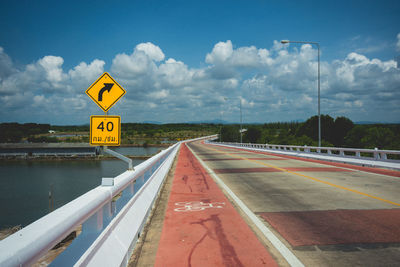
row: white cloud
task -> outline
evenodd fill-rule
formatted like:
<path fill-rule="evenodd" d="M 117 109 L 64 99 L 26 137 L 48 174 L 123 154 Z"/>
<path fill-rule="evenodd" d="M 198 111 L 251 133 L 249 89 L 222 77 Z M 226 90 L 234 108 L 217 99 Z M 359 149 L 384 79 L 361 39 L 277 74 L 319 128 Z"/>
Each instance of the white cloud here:
<path fill-rule="evenodd" d="M 359 100 L 355 100 L 357 101 L 354 101 L 354 105 L 357 107 L 362 107 L 363 106 L 363 102 Z"/>
<path fill-rule="evenodd" d="M 157 104 L 150 102 L 148 104 L 149 108 L 154 109 L 157 107 Z"/>
<path fill-rule="evenodd" d="M 33 98 L 33 106 L 36 107 L 40 107 L 46 105 L 46 99 L 44 95 L 35 95 Z"/>
<path fill-rule="evenodd" d="M 396 47 L 397 51 L 400 51 L 400 33 L 398 33 L 397 36 L 397 40 Z"/>
<path fill-rule="evenodd" d="M 238 80 L 234 78 L 229 78 L 231 79 L 227 79 L 223 81 L 223 87 L 229 89 L 234 89 L 238 87 L 239 83 L 239 81 Z"/>
<path fill-rule="evenodd" d="M 232 56 L 232 63 L 234 66 L 253 67 L 258 66 L 259 62 L 260 64 L 258 49 L 254 46 L 250 46 L 252 47 L 243 47 L 236 49 Z"/>
<path fill-rule="evenodd" d="M 229 39 L 227 42 L 220 42 L 215 45 L 211 53 L 206 54 L 206 63 L 212 64 L 216 64 L 221 63 L 226 61 L 230 58 L 233 53 L 233 48 L 232 43 Z"/>
<path fill-rule="evenodd" d="M 273 59 L 269 57 L 270 53 L 266 48 L 258 49 L 254 46 L 246 47 L 240 47 L 236 49 L 233 49 L 232 42 L 229 40 L 225 42 L 220 42 L 216 44 L 211 52 L 206 55 L 206 63 L 217 65 L 223 65 L 226 67 L 242 67 L 255 68 L 259 67 L 263 65 L 269 65 L 273 63 Z"/>
<path fill-rule="evenodd" d="M 137 45 L 135 49 L 137 51 L 143 51 L 150 59 L 158 62 L 164 60 L 165 56 L 161 49 L 157 46 L 149 42 L 145 43 L 142 43 Z"/>
<path fill-rule="evenodd" d="M 169 93 L 169 91 L 165 90 L 160 90 L 162 91 L 158 91 L 150 93 L 149 96 L 150 98 L 159 99 L 164 99 L 168 97 Z"/>
<path fill-rule="evenodd" d="M 0 48 L 0 82 L 5 78 L 10 75 L 16 71 L 13 67 L 12 61 L 11 60 L 9 56 L 5 53 L 3 48 L 1 46 Z"/>
<path fill-rule="evenodd" d="M 396 62 L 393 60 L 386 61 L 384 62 L 378 59 L 374 59 L 370 60 L 366 56 L 358 54 L 353 52 L 348 55 L 345 60 L 341 61 L 335 61 L 333 65 L 336 70 L 336 77 L 333 77 L 339 82 L 347 83 L 347 88 L 350 88 L 357 80 L 357 84 L 358 83 L 366 81 L 373 83 L 380 82 L 381 79 L 387 75 L 393 76 L 390 72 L 396 68 Z M 381 76 L 379 80 L 369 79 L 378 74 L 380 76 Z"/>
<path fill-rule="evenodd" d="M 142 43 L 135 46 L 131 54 L 119 53 L 113 59 L 109 72 L 128 93 L 111 110 L 112 114 L 123 114 L 123 121 L 144 121 L 149 120 L 171 122 L 208 120 L 218 118 L 223 114 L 223 120 L 239 121 L 239 98 L 242 104 L 245 121 L 287 121 L 306 118 L 316 114 L 317 84 L 317 50 L 308 44 L 299 47 L 283 45 L 275 41 L 271 48 L 258 48 L 254 46 L 236 47 L 229 41 L 218 42 L 206 56 L 203 67 L 191 68 L 182 61 L 166 57 L 160 47 L 151 43 Z M 98 108 L 83 92 L 103 73 L 107 66 L 103 60 L 96 59 L 89 63 L 82 62 L 69 70 L 63 70 L 63 58 L 55 56 L 46 56 L 21 68 L 15 67 L 10 58 L 0 46 L 0 104 L 3 108 L 0 112 L 0 120 L 25 120 L 30 121 L 45 120 L 51 123 L 87 123 L 90 115 L 101 114 Z M 328 113 L 332 116 L 347 116 L 355 120 L 370 120 L 397 121 L 400 116 L 400 71 L 393 60 L 372 59 L 360 53 L 352 52 L 345 57 L 331 62 L 321 61 L 321 95 L 322 113 Z M 230 101 L 224 101 L 224 97 L 229 97 Z"/>
<path fill-rule="evenodd" d="M 183 62 L 174 60 L 175 59 L 169 58 L 165 63 L 160 65 L 157 71 L 157 75 L 159 76 L 160 81 L 164 86 L 169 87 L 177 87 L 186 85 L 190 83 L 192 79 L 192 75 L 194 74 L 194 71 L 189 70 L 187 66 Z"/>
<path fill-rule="evenodd" d="M 63 78 L 63 72 L 61 67 L 64 61 L 63 58 L 54 56 L 46 56 L 44 57 L 38 61 L 38 65 L 42 67 L 44 69 L 46 76 L 47 80 L 54 83 L 60 82 Z"/>
<path fill-rule="evenodd" d="M 112 62 L 111 71 L 119 76 L 127 79 L 140 78 L 147 80 L 152 79 L 151 76 L 157 71 L 157 67 L 156 63 L 161 61 L 165 58 L 164 54 L 161 49 L 157 46 L 153 44 L 148 42 L 139 44 L 135 47 L 132 54 L 128 55 L 124 53 L 116 55 Z M 137 81 L 134 83 L 137 84 Z"/>
<path fill-rule="evenodd" d="M 68 98 L 63 98 L 61 104 L 65 110 L 70 109 L 71 109 L 78 112 L 85 109 L 87 105 L 87 103 L 86 99 L 83 99 L 81 95 L 79 95 L 74 97 Z"/>
<path fill-rule="evenodd" d="M 96 59 L 89 64 L 85 63 L 87 62 L 82 62 L 78 65 L 68 72 L 68 73 L 72 80 L 78 79 L 82 79 L 86 82 L 87 81 L 93 81 L 99 77 L 104 71 L 104 69 L 105 61 Z"/>
<path fill-rule="evenodd" d="M 111 68 L 112 72 L 116 73 L 124 77 L 130 77 L 142 75 L 145 75 L 146 73 L 153 72 L 156 66 L 149 56 L 142 51 L 135 50 L 133 54 L 129 55 L 125 54 L 117 54 L 113 60 Z"/>

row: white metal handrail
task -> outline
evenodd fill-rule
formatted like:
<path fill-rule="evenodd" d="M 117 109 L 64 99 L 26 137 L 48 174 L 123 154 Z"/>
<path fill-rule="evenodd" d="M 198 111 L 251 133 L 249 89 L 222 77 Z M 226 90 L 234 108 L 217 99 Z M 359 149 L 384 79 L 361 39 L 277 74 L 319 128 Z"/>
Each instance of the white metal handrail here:
<path fill-rule="evenodd" d="M 372 149 L 345 148 L 331 147 L 300 146 L 288 145 L 264 144 L 242 143 L 223 142 L 220 144 L 232 145 L 242 147 L 256 148 L 272 150 L 283 151 L 291 151 L 307 153 L 319 154 L 323 154 L 331 156 L 335 156 L 365 159 L 380 161 L 399 161 L 395 160 L 388 159 L 388 155 L 400 155 L 400 151 L 396 150 L 379 150 L 378 148 Z"/>
<path fill-rule="evenodd" d="M 181 142 L 179 142 L 142 163 L 136 166 L 134 171 L 129 170 L 119 175 L 113 179 L 113 186 L 102 185 L 97 187 L 29 225 L 0 242 L 0 266 L 27 266 L 34 263 L 79 226 L 82 224 L 82 233 L 78 236 L 67 250 L 71 247 L 74 252 L 66 257 L 64 257 L 65 261 L 61 261 L 61 265 L 69 265 L 77 261 L 95 239 L 100 235 L 102 231 L 111 221 L 133 196 L 138 189 L 152 176 L 165 161 L 168 156 L 174 156 Z M 115 196 L 119 196 L 118 200 L 112 201 Z M 75 251 L 79 251 L 78 255 Z"/>
<path fill-rule="evenodd" d="M 28 156 L 28 153 L 20 152 L 16 152 L 14 153 L 0 153 L 0 157 L 24 157 Z"/>
<path fill-rule="evenodd" d="M 50 157 L 52 156 L 57 157 L 57 156 L 61 157 L 78 156 L 96 156 L 96 153 L 94 152 L 57 152 L 53 153 L 41 152 L 36 152 L 32 153 L 33 158 L 34 157 L 40 156 L 38 157 Z"/>

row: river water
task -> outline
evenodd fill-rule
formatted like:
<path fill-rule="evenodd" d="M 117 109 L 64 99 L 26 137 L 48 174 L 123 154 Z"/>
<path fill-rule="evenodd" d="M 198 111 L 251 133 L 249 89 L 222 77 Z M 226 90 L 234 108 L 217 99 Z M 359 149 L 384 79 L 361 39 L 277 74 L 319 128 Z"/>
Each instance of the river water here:
<path fill-rule="evenodd" d="M 13 226 L 20 225 L 25 226 L 45 215 L 49 212 L 49 192 L 51 187 L 53 193 L 54 209 L 58 208 L 90 190 L 100 185 L 102 177 L 114 177 L 127 170 L 127 163 L 117 160 L 77 160 L 55 161 L 29 161 L 21 160 L 19 161 L 0 161 L 0 229 Z M 152 155 L 164 148 L 154 147 L 120 147 L 112 149 L 122 154 L 129 155 Z M 133 160 L 134 166 L 142 162 L 144 160 Z"/>

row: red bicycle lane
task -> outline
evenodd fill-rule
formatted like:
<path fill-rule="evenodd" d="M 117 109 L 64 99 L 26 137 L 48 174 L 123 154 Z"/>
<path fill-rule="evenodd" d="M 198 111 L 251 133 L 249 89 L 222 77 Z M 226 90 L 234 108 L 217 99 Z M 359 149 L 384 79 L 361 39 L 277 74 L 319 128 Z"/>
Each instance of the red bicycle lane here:
<path fill-rule="evenodd" d="M 186 144 L 182 144 L 179 155 L 164 221 L 161 237 L 157 252 L 155 266 L 278 266 L 271 255 L 259 240 L 213 180 L 186 146 Z"/>

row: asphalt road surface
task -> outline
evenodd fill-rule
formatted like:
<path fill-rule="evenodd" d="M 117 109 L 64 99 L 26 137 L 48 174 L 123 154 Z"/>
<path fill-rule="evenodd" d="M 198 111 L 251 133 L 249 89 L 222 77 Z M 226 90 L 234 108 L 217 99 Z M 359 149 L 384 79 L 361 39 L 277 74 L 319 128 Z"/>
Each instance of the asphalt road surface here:
<path fill-rule="evenodd" d="M 255 152 L 194 142 L 188 145 L 192 150 L 262 221 L 296 256 L 305 266 L 399 266 L 400 259 L 400 172 L 388 172 L 388 175 L 373 173 L 363 168 L 303 159 L 274 154 Z"/>

